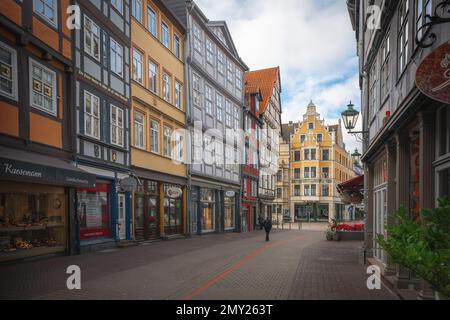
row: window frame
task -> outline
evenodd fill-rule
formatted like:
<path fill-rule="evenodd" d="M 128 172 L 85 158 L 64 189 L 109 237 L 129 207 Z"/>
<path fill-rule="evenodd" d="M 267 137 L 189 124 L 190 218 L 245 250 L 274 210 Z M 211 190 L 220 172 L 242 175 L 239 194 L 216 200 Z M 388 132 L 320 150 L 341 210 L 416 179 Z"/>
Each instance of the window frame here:
<path fill-rule="evenodd" d="M 148 67 L 149 85 L 149 90 L 153 93 L 157 95 L 159 94 L 158 86 L 159 82 L 159 78 L 158 80 L 159 74 L 159 66 L 153 60 L 149 59 Z M 154 66 L 155 68 L 155 73 L 152 72 L 151 67 Z M 151 74 L 152 76 L 154 73 L 154 80 L 152 80 Z M 154 85 L 154 90 L 152 90 L 152 86 Z"/>
<path fill-rule="evenodd" d="M 156 38 L 158 38 L 157 18 L 157 14 L 155 10 L 149 5 L 147 5 L 147 30 Z M 150 21 L 155 22 L 152 24 L 150 24 Z M 152 18 L 151 15 L 151 14 L 153 14 Z M 152 25 L 152 29 L 151 27 Z"/>
<path fill-rule="evenodd" d="M 165 125 L 163 127 L 163 154 L 165 157 L 172 158 L 172 142 L 173 144 L 172 137 L 173 131 L 172 127 Z"/>
<path fill-rule="evenodd" d="M 111 0 L 111 6 L 115 8 L 122 16 L 123 14 L 123 0 Z M 120 3 L 120 8 L 116 5 Z"/>
<path fill-rule="evenodd" d="M 151 142 L 150 151 L 155 154 L 160 154 L 160 125 L 159 121 L 152 119 L 150 121 L 150 126 L 151 138 L 150 136 Z M 156 140 L 155 137 L 155 132 L 156 134 Z M 155 123 L 156 125 L 156 130 L 155 127 Z"/>
<path fill-rule="evenodd" d="M 8 52 L 11 56 L 11 65 L 7 65 L 10 69 L 11 76 L 11 80 L 7 79 L 6 78 L 6 77 L 1 75 L 1 67 L 0 70 L 0 77 L 4 77 L 6 81 L 10 81 L 11 83 L 11 93 L 6 92 L 0 89 L 0 95 L 18 102 L 18 77 L 17 50 L 1 41 L 0 42 L 0 47 L 4 50 Z"/>
<path fill-rule="evenodd" d="M 55 28 L 59 27 L 58 26 L 58 1 L 54 0 L 50 0 L 52 1 L 52 7 L 54 18 L 53 20 L 49 18 L 45 15 L 45 10 L 44 8 L 44 12 L 38 12 L 36 6 L 36 2 L 41 2 L 43 7 L 43 8 L 48 7 L 45 0 L 33 0 L 33 12 L 43 19 Z"/>
<path fill-rule="evenodd" d="M 162 85 L 163 89 L 162 92 L 162 97 L 166 102 L 171 103 L 172 102 L 171 93 L 171 77 L 168 73 L 164 71 L 162 77 Z M 166 80 L 167 78 L 167 82 Z"/>
<path fill-rule="evenodd" d="M 110 37 L 110 66 L 111 72 L 112 72 L 121 78 L 123 78 L 124 74 L 124 47 L 117 41 L 114 38 Z M 117 69 L 118 61 L 120 61 L 121 68 L 120 73 L 115 69 Z M 120 57 L 120 60 L 116 58 Z M 117 50 L 117 49 L 121 49 L 122 50 Z M 111 44 L 115 44 L 114 46 Z M 113 60 L 113 56 L 115 57 Z M 113 62 L 115 62 L 114 64 L 113 66 Z"/>
<path fill-rule="evenodd" d="M 83 90 L 83 106 L 84 130 L 84 134 L 89 137 L 97 140 L 101 140 L 101 105 L 101 101 L 100 97 L 87 90 Z M 88 113 L 86 109 L 87 107 L 86 100 L 87 96 L 90 96 L 91 106 L 91 113 Z M 87 126 L 86 124 L 87 120 L 87 116 L 88 114 L 91 119 L 91 132 L 87 132 Z M 95 117 L 94 108 L 94 100 L 98 100 L 98 115 L 99 116 Z M 98 121 L 98 138 L 94 133 L 94 120 Z"/>
<path fill-rule="evenodd" d="M 84 14 L 83 29 L 83 38 L 84 52 L 86 53 L 100 63 L 101 59 L 101 29 L 88 15 Z M 92 30 L 92 26 L 94 26 L 98 29 L 98 34 L 96 34 L 91 30 L 90 30 L 91 41 L 90 45 L 91 49 L 89 52 L 87 44 L 88 42 L 87 40 L 88 30 L 86 26 L 87 19 L 91 24 L 91 28 Z M 98 57 L 95 56 L 95 52 L 94 48 L 95 38 L 97 38 L 98 44 Z"/>
<path fill-rule="evenodd" d="M 160 39 L 163 46 L 170 50 L 170 28 L 169 26 L 165 21 L 161 21 L 161 39 Z M 167 44 L 166 45 L 165 40 L 167 40 Z M 167 39 L 164 38 L 168 37 L 167 38 Z"/>
<path fill-rule="evenodd" d="M 134 140 L 134 147 L 139 148 L 137 149 L 145 150 L 146 148 L 146 132 L 145 128 L 146 118 L 146 114 L 140 111 L 136 110 L 134 110 L 133 115 L 133 122 L 134 126 L 133 130 Z M 142 130 L 141 129 L 142 135 L 142 145 L 138 145 L 137 142 L 136 131 L 137 123 Z M 136 115 L 138 114 L 142 116 L 142 123 L 138 123 L 137 120 Z"/>
<path fill-rule="evenodd" d="M 30 57 L 29 60 L 29 89 L 30 95 L 29 100 L 30 106 L 41 111 L 56 117 L 58 116 L 58 97 L 57 92 L 58 90 L 57 73 L 51 69 L 40 63 Z M 53 76 L 52 81 L 52 102 L 53 110 L 49 110 L 42 106 L 38 105 L 33 102 L 34 91 L 33 84 L 33 65 L 41 69 L 41 73 L 44 71 Z M 44 91 L 42 93 L 38 93 L 45 99 L 44 95 Z M 40 81 L 43 87 L 43 82 L 42 77 Z"/>
<path fill-rule="evenodd" d="M 131 16 L 136 19 L 139 23 L 142 23 L 142 0 L 131 0 Z M 135 10 L 137 9 L 137 3 L 139 3 L 139 10 Z M 138 18 L 136 14 L 137 14 L 138 12 L 139 18 Z"/>
<path fill-rule="evenodd" d="M 144 71 L 143 67 L 145 63 L 145 61 L 144 54 L 138 49 L 134 47 L 133 46 L 132 59 L 132 79 L 142 85 L 144 85 Z M 136 59 L 135 58 L 135 54 L 137 54 L 139 55 L 141 59 L 139 64 L 140 64 L 141 81 L 138 80 L 135 76 L 137 73 L 136 69 L 137 70 L 139 70 L 135 64 Z"/>
<path fill-rule="evenodd" d="M 125 140 L 124 136 L 125 130 L 125 113 L 123 109 L 112 104 L 110 106 L 110 117 L 111 121 L 110 126 L 110 138 L 111 144 L 121 147 L 125 147 Z M 119 143 L 113 141 L 113 131 L 116 131 L 116 138 L 117 140 L 120 135 L 119 134 L 120 130 L 122 132 L 122 136 L 121 143 L 119 140 Z M 118 125 L 114 125 L 113 120 L 113 112 L 114 108 L 116 110 L 117 124 Z M 122 124 L 123 125 L 119 126 L 119 121 L 118 121 L 120 112 L 122 116 Z M 117 112 L 118 110 L 119 112 L 118 114 Z"/>
<path fill-rule="evenodd" d="M 176 106 L 179 110 L 183 110 L 183 85 L 177 80 L 175 80 L 174 90 L 175 96 L 175 108 Z"/>

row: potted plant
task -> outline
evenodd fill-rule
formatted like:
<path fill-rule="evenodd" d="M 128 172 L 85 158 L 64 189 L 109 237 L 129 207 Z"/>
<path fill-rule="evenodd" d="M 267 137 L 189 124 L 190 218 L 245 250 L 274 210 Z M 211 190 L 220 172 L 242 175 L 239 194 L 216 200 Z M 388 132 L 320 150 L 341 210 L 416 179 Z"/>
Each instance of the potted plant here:
<path fill-rule="evenodd" d="M 439 205 L 438 208 L 431 210 L 422 209 L 420 216 L 420 221 L 411 219 L 407 212 L 403 207 L 396 212 L 397 225 L 387 227 L 388 234 L 387 238 L 382 235 L 377 236 L 377 242 L 383 250 L 385 250 L 395 264 L 397 263 L 411 270 L 428 283 L 436 293 L 436 299 L 442 298 L 446 299 L 450 297 L 450 197 L 438 200 Z"/>

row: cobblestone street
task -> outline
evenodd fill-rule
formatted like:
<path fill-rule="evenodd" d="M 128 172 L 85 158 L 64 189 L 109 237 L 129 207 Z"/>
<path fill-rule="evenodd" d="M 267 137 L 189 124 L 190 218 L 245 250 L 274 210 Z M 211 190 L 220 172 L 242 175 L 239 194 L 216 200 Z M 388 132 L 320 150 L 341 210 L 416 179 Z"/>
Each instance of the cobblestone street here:
<path fill-rule="evenodd" d="M 71 257 L 59 257 L 0 266 L 0 298 L 5 299 L 205 299 L 219 300 L 242 299 L 267 300 L 290 299 L 296 300 L 309 299 L 397 299 L 388 289 L 369 291 L 366 287 L 367 276 L 363 267 L 358 261 L 360 242 L 326 242 L 322 231 L 280 231 L 273 232 L 270 243 L 265 243 L 263 233 L 213 235 L 180 240 L 140 244 L 139 246 Z M 78 265 L 81 269 L 82 290 L 69 291 L 66 287 L 66 268 L 70 265 Z"/>

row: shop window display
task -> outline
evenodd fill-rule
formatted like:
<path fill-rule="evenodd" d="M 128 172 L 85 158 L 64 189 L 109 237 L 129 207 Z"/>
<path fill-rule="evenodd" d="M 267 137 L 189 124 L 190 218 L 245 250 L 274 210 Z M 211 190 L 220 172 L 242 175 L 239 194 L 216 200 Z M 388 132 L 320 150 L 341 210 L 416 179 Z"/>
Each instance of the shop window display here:
<path fill-rule="evenodd" d="M 137 240 L 144 240 L 155 239 L 159 237 L 159 187 L 158 183 L 153 181 L 143 181 L 142 185 L 140 185 L 135 195 L 135 235 Z"/>
<path fill-rule="evenodd" d="M 164 220 L 165 234 L 168 235 L 181 234 L 183 221 L 182 220 L 182 196 L 183 192 L 181 187 L 174 185 L 164 184 Z"/>
<path fill-rule="evenodd" d="M 9 259 L 6 255 L 21 257 L 33 256 L 52 252 L 63 251 L 67 248 L 67 223 L 66 219 L 67 207 L 66 209 L 67 202 L 64 188 L 40 185 L 26 184 L 7 182 L 0 182 L 0 260 Z"/>
<path fill-rule="evenodd" d="M 213 190 L 206 189 L 202 189 L 201 191 L 202 213 L 202 230 L 207 232 L 210 231 L 214 231 L 215 229 L 215 223 L 214 218 L 215 212 L 214 207 L 215 209 L 215 201 L 214 194 Z"/>
<path fill-rule="evenodd" d="M 236 197 L 225 197 L 225 227 L 226 229 L 230 229 L 234 228 L 235 206 L 235 201 Z"/>

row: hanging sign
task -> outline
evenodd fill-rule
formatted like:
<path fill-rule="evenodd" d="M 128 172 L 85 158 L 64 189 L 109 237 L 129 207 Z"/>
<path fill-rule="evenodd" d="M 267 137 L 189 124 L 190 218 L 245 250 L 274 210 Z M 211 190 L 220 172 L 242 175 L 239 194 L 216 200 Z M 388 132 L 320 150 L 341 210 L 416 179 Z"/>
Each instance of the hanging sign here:
<path fill-rule="evenodd" d="M 171 199 L 176 199 L 181 197 L 183 193 L 182 189 L 178 187 L 168 187 L 166 191 L 166 196 Z"/>
<path fill-rule="evenodd" d="M 448 104 L 450 104 L 450 40 L 438 48 L 425 58 L 418 68 L 416 76 L 416 84 L 420 91 L 432 99 L 438 101 Z"/>

